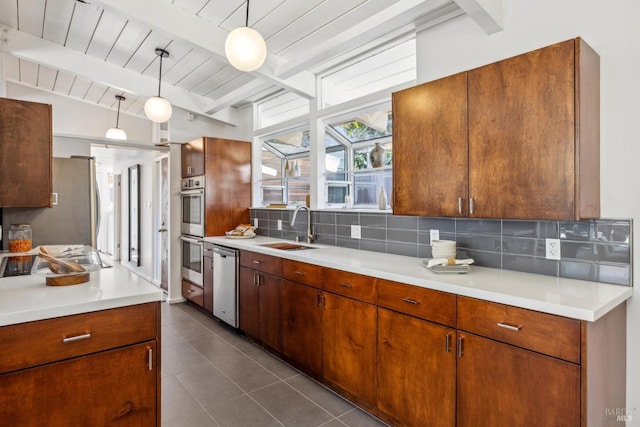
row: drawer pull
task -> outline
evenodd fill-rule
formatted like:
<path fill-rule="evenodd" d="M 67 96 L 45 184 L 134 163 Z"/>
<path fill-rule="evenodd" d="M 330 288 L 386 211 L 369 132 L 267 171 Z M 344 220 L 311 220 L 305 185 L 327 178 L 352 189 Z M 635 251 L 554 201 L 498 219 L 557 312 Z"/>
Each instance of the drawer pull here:
<path fill-rule="evenodd" d="M 294 271 L 295 274 L 301 276 L 305 275 L 305 273 L 301 271 Z"/>
<path fill-rule="evenodd" d="M 338 284 L 341 286 L 347 288 L 352 288 L 352 285 L 348 283 L 342 282 Z"/>
<path fill-rule="evenodd" d="M 496 324 L 498 325 L 496 326 L 503 328 L 514 331 L 519 331 L 521 328 L 521 326 L 516 326 L 501 322 Z"/>
<path fill-rule="evenodd" d="M 148 370 L 151 371 L 153 370 L 153 350 L 150 348 L 148 348 Z"/>
<path fill-rule="evenodd" d="M 415 305 L 418 305 L 419 303 L 419 301 L 409 298 L 406 297 L 401 299 L 403 300 L 401 301 Z"/>
<path fill-rule="evenodd" d="M 457 342 L 457 355 L 458 357 L 462 357 L 464 353 L 463 348 L 463 337 L 458 337 Z"/>
<path fill-rule="evenodd" d="M 78 341 L 90 338 L 92 334 L 90 333 L 86 333 L 86 334 L 69 337 L 63 338 L 63 343 L 66 343 Z"/>
<path fill-rule="evenodd" d="M 253 263 L 256 264 L 261 264 L 261 261 L 257 260 L 253 260 Z"/>

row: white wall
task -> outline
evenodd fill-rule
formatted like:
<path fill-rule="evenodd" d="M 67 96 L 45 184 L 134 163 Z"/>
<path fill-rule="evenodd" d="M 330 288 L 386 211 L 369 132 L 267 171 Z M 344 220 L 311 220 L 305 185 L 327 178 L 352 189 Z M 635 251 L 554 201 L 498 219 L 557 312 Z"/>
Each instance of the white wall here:
<path fill-rule="evenodd" d="M 469 17 L 462 17 L 420 33 L 417 39 L 418 82 L 425 82 L 476 67 L 574 37 L 580 36 L 599 53 L 601 60 L 601 215 L 607 218 L 631 218 L 640 225 L 640 200 L 634 187 L 640 180 L 640 147 L 637 129 L 637 104 L 640 99 L 640 26 L 638 22 L 640 15 L 640 3 L 636 0 L 618 0 L 614 2 L 605 2 L 598 0 L 539 0 L 534 2 L 526 1 L 505 1 L 504 31 L 488 36 Z M 633 421 L 625 425 L 640 426 L 640 360 L 640 299 L 636 296 L 627 302 L 627 408 L 632 411 Z M 634 264 L 640 265 L 640 238 L 634 241 Z M 640 275 L 636 274 L 633 281 L 636 288 L 640 283 Z"/>

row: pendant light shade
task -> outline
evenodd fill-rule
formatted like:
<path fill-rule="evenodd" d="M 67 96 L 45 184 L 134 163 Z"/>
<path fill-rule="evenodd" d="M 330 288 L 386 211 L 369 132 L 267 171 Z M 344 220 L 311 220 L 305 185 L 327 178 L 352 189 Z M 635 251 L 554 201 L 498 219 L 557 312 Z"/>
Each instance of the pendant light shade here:
<path fill-rule="evenodd" d="M 249 8 L 249 1 L 247 0 L 246 25 L 235 29 L 229 33 L 225 43 L 225 54 L 230 64 L 239 70 L 247 72 L 257 70 L 264 62 L 267 55 L 267 50 L 265 41 L 259 32 L 253 29 L 248 26 Z"/>
<path fill-rule="evenodd" d="M 105 137 L 111 139 L 122 140 L 126 140 L 127 138 L 126 132 L 119 127 L 119 118 L 121 102 L 122 101 L 127 99 L 121 95 L 117 95 L 115 96 L 118 101 L 118 108 L 117 113 L 116 126 L 111 128 L 107 130 Z"/>
<path fill-rule="evenodd" d="M 168 121 L 172 114 L 172 106 L 166 99 L 160 96 L 162 69 L 162 59 L 169 56 L 169 52 L 163 49 L 157 48 L 155 52 L 160 58 L 158 96 L 150 97 L 145 103 L 144 110 L 147 117 L 154 122 L 161 123 Z"/>

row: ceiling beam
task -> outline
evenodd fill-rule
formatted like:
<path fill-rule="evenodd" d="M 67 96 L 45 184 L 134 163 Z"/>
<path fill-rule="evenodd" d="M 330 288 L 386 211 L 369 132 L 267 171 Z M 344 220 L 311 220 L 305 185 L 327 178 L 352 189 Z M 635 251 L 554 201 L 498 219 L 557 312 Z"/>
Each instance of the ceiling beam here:
<path fill-rule="evenodd" d="M 198 16 L 191 13 L 167 1 L 154 1 L 152 6 L 148 2 L 127 0 L 95 0 L 94 2 L 107 9 L 126 16 L 165 34 L 201 48 L 212 55 L 216 60 L 227 62 L 224 50 L 224 46 L 228 32 Z M 309 99 L 316 98 L 315 75 L 307 71 L 302 71 L 294 78 L 283 79 L 275 74 L 276 69 L 282 64 L 283 60 L 272 53 L 268 53 L 265 64 L 256 71 L 250 73 L 257 78 L 261 78 L 272 84 Z"/>
<path fill-rule="evenodd" d="M 503 0 L 455 0 L 453 1 L 482 28 L 488 35 L 504 30 L 503 21 L 504 7 Z"/>
<path fill-rule="evenodd" d="M 157 95 L 158 79 L 140 74 L 49 41 L 34 36 L 25 32 L 9 28 L 7 32 L 7 41 L 0 44 L 0 50 L 19 58 L 77 75 L 115 89 L 149 97 Z M 204 97 L 168 84 L 162 84 L 162 95 L 173 105 L 234 126 L 238 124 L 233 110 L 227 111 L 220 110 L 213 114 L 205 112 L 211 102 Z"/>
<path fill-rule="evenodd" d="M 273 86 L 270 84 L 265 82 L 260 79 L 255 79 L 240 87 L 217 99 L 204 108 L 205 112 L 208 114 L 214 114 L 239 102 L 243 101 L 251 96 Z"/>

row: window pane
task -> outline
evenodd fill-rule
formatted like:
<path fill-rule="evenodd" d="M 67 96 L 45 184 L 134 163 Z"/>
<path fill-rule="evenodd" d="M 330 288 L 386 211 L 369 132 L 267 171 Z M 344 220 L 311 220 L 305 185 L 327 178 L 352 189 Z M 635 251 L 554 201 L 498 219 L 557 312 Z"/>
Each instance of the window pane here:
<path fill-rule="evenodd" d="M 370 156 L 369 155 L 371 151 L 375 145 L 371 145 L 364 147 L 354 149 L 354 168 L 355 170 L 371 168 Z M 392 166 L 392 143 L 388 142 L 380 145 L 386 150 L 387 156 L 385 166 Z"/>
<path fill-rule="evenodd" d="M 375 173 L 363 175 L 355 175 L 354 183 L 354 204 L 360 206 L 366 206 L 370 207 L 374 206 L 378 207 L 378 198 L 382 184 L 385 189 L 385 193 L 387 197 L 387 201 L 391 200 L 392 178 L 392 174 L 390 170 L 380 170 L 379 173 Z"/>
<path fill-rule="evenodd" d="M 379 111 L 368 113 L 349 121 L 330 125 L 349 141 L 353 143 L 362 141 L 366 141 L 391 136 L 392 132 L 392 128 L 391 111 Z"/>
<path fill-rule="evenodd" d="M 282 159 L 271 152 L 263 148 L 262 153 L 262 181 L 282 177 Z"/>
<path fill-rule="evenodd" d="M 268 145 L 284 156 L 308 152 L 309 150 L 310 138 L 309 131 L 298 131 L 264 140 L 263 143 Z"/>
<path fill-rule="evenodd" d="M 348 195 L 348 186 L 335 186 L 329 185 L 327 189 L 327 202 L 331 204 L 341 204 L 345 202 L 345 196 Z"/>
<path fill-rule="evenodd" d="M 305 204 L 307 195 L 310 194 L 310 184 L 308 180 L 288 180 L 288 204 Z"/>
<path fill-rule="evenodd" d="M 263 187 L 262 192 L 262 201 L 265 206 L 271 203 L 282 203 L 284 202 L 283 198 L 284 192 L 282 187 L 278 188 L 270 187 Z"/>

